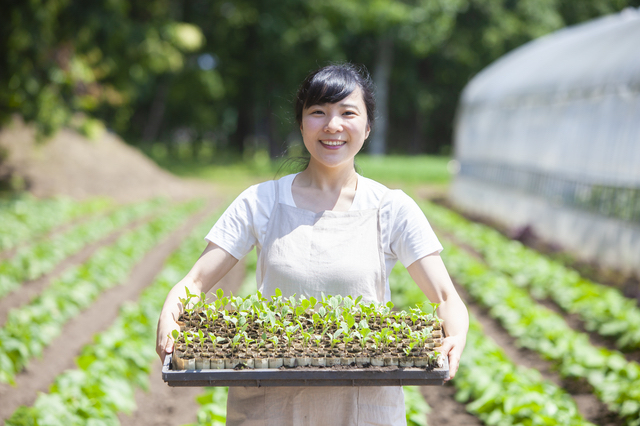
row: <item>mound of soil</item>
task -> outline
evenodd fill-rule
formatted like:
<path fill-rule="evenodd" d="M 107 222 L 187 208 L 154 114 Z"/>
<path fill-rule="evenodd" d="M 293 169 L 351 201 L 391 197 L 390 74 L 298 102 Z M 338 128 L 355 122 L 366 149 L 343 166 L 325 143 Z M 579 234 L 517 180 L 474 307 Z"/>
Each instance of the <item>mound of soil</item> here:
<path fill-rule="evenodd" d="M 97 140 L 90 140 L 71 129 L 63 129 L 48 140 L 36 142 L 34 128 L 16 117 L 11 123 L 0 130 L 0 180 L 11 181 L 38 197 L 63 196 L 80 199 L 96 196 L 108 196 L 120 202 L 132 202 L 159 196 L 165 196 L 175 199 L 186 199 L 198 196 L 210 196 L 213 192 L 212 185 L 200 182 L 181 179 L 163 170 L 139 151 L 128 145 L 115 134 L 106 132 Z"/>

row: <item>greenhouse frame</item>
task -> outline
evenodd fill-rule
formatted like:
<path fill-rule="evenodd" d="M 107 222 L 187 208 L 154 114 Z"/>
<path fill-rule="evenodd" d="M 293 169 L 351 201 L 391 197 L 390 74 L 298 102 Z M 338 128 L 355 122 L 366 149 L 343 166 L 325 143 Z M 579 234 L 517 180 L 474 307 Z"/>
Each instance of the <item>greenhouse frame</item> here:
<path fill-rule="evenodd" d="M 563 29 L 528 43 L 504 56 L 474 77 L 463 91 L 456 121 L 454 145 L 458 171 L 453 183 L 450 196 L 453 203 L 464 211 L 493 219 L 512 229 L 531 228 L 536 235 L 573 253 L 579 258 L 640 276 L 640 9 L 629 8 L 619 13 Z"/>

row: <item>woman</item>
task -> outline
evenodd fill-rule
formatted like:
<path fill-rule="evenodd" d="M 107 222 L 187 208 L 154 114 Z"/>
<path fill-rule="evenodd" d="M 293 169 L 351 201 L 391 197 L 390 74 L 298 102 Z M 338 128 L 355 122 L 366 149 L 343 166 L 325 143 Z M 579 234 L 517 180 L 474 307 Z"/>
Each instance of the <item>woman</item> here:
<path fill-rule="evenodd" d="M 348 64 L 326 66 L 310 74 L 299 89 L 296 104 L 296 116 L 310 160 L 302 172 L 250 187 L 235 200 L 207 235 L 208 246 L 187 276 L 170 291 L 160 317 L 157 336 L 157 351 L 162 360 L 174 345 L 169 336 L 182 309 L 178 299 L 185 296 L 185 285 L 193 293 L 208 292 L 255 245 L 258 253 L 257 284 L 263 295 L 272 296 L 278 286 L 285 296 L 296 294 L 320 298 L 321 294 L 363 296 L 364 301 L 387 302 L 390 298 L 388 278 L 393 265 L 399 260 L 405 265 L 415 282 L 432 302 L 439 303 L 438 315 L 444 319 L 447 334 L 440 352 L 448 354 L 451 378 L 455 375 L 465 343 L 468 324 L 467 310 L 454 288 L 439 254 L 442 248 L 417 204 L 400 190 L 392 191 L 376 182 L 358 175 L 355 170 L 354 159 L 369 135 L 374 118 L 374 103 L 371 80 L 367 74 Z M 326 387 L 252 388 L 231 387 L 229 391 L 227 424 L 258 425 L 329 424 L 369 424 L 406 425 L 403 394 L 400 387 Z"/>

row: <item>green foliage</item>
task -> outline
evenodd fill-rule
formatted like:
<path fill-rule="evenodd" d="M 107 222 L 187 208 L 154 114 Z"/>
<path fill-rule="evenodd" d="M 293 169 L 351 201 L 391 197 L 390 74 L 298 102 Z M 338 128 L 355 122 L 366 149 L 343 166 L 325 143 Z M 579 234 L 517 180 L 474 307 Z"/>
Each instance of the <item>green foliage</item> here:
<path fill-rule="evenodd" d="M 517 286 L 530 290 L 533 296 L 539 299 L 551 298 L 566 312 L 579 315 L 588 330 L 595 331 L 604 336 L 616 338 L 616 343 L 619 348 L 629 350 L 640 349 L 640 310 L 634 300 L 625 297 L 618 289 L 592 282 L 580 276 L 576 271 L 533 250 L 526 247 L 520 242 L 511 240 L 489 227 L 468 221 L 459 215 L 449 210 L 431 203 L 422 202 L 422 206 L 434 225 L 452 234 L 460 241 L 469 245 L 483 256 L 488 266 L 495 270 L 508 274 Z"/>
<path fill-rule="evenodd" d="M 0 262 L 0 297 L 19 287 L 23 281 L 33 280 L 53 270 L 57 264 L 67 257 L 79 251 L 88 244 L 95 242 L 121 227 L 149 213 L 163 203 L 159 199 L 118 208 L 109 215 L 96 217 L 72 227 L 66 231 L 35 243 L 31 245 L 23 246 L 10 258 Z"/>
<path fill-rule="evenodd" d="M 466 407 L 468 411 L 477 416 L 488 425 L 592 425 L 579 415 L 575 402 L 567 392 L 542 378 L 538 371 L 515 365 L 506 355 L 499 346 L 484 335 L 478 322 L 472 319 L 464 354 L 461 360 L 460 369 L 454 381 L 457 390 L 456 399 L 461 402 L 468 402 Z"/>
<path fill-rule="evenodd" d="M 192 24 L 176 22 L 173 16 L 174 2 L 169 0 L 155 0 L 143 3 L 118 0 L 102 3 L 65 0 L 44 0 L 40 1 L 15 2 L 4 11 L 2 21 L 4 54 L 0 63 L 0 82 L 4 88 L 0 93 L 0 100 L 9 107 L 1 111 L 0 120 L 6 120 L 9 114 L 17 112 L 36 124 L 41 135 L 49 135 L 70 121 L 75 112 L 87 113 L 106 120 L 117 129 L 126 130 L 135 105 L 145 96 L 145 86 L 153 82 L 157 75 L 180 72 L 184 68 L 185 54 L 199 49 L 205 41 L 199 28 Z M 90 132 L 91 128 L 80 123 L 79 128 Z"/>
<path fill-rule="evenodd" d="M 106 199 L 98 198 L 83 202 L 76 202 L 69 199 L 59 198 L 39 200 L 29 195 L 23 195 L 12 199 L 0 200 L 0 251 L 8 250 L 17 246 L 37 239 L 61 224 L 71 221 L 80 217 L 98 213 L 110 207 L 112 203 Z"/>
<path fill-rule="evenodd" d="M 87 307 L 105 290 L 121 283 L 128 275 L 133 267 L 149 249 L 159 242 L 161 238 L 184 221 L 184 219 L 202 205 L 201 201 L 180 204 L 164 211 L 161 216 L 121 236 L 115 244 L 103 248 L 97 252 L 84 264 L 66 271 L 62 277 L 55 281 L 35 299 L 28 304 L 10 311 L 4 327 L 0 328 L 0 382 L 12 382 L 15 376 L 27 363 L 32 357 L 40 355 L 42 351 L 61 331 L 66 322 Z"/>
<path fill-rule="evenodd" d="M 419 388 L 406 386 L 403 389 L 405 404 L 407 426 L 427 426 L 427 416 L 432 410 L 420 393 Z"/>
<path fill-rule="evenodd" d="M 228 392 L 228 388 L 224 387 L 213 387 L 211 388 L 207 388 L 205 392 L 199 395 L 196 399 L 200 406 L 197 415 L 197 423 L 186 425 L 184 426 L 196 426 L 200 425 L 205 426 L 224 426 L 226 423 L 226 409 Z"/>
<path fill-rule="evenodd" d="M 393 52 L 390 80 L 390 153 L 412 152 L 447 153 L 459 94 L 470 78 L 485 66 L 521 44 L 559 28 L 640 4 L 637 0 L 584 0 L 578 4 L 565 0 L 400 0 L 326 0 L 310 1 L 290 0 L 181 2 L 174 0 L 83 2 L 76 0 L 37 0 L 7 4 L 0 19 L 0 104 L 7 106 L 0 111 L 0 121 L 16 112 L 35 124 L 45 136 L 68 124 L 95 138 L 102 130 L 101 122 L 132 140 L 153 144 L 159 139 L 169 150 L 186 143 L 195 158 L 204 149 L 231 150 L 239 153 L 264 149 L 274 158 L 295 138 L 296 128 L 291 112 L 291 102 L 298 84 L 308 71 L 331 61 L 345 60 L 365 64 L 373 73 L 380 58 L 381 42 L 391 43 Z"/>
<path fill-rule="evenodd" d="M 509 334 L 515 337 L 518 345 L 538 352 L 545 358 L 555 363 L 561 376 L 571 378 L 584 379 L 592 386 L 597 397 L 629 425 L 637 426 L 640 413 L 640 366 L 635 362 L 628 362 L 621 353 L 593 346 L 590 342 L 587 334 L 575 331 L 567 324 L 563 317 L 536 303 L 527 292 L 517 286 L 510 277 L 498 271 L 493 270 L 460 249 L 450 244 L 445 244 L 447 266 L 452 276 L 460 284 L 464 286 L 475 301 L 488 309 L 490 315 L 500 321 Z"/>
<path fill-rule="evenodd" d="M 591 425 L 581 417 L 571 396 L 560 388 L 542 379 L 537 371 L 516 366 L 496 344 L 484 335 L 478 323 L 472 317 L 464 353 L 460 362 L 460 367 L 453 382 L 457 389 L 456 398 L 462 402 L 469 402 L 466 409 L 489 425 Z M 404 308 L 419 303 L 424 303 L 427 299 L 417 287 L 404 267 L 398 266 L 392 270 L 390 278 L 391 295 L 397 307 Z M 451 260 L 448 254 L 451 250 L 447 249 L 447 266 Z M 482 291 L 483 287 L 478 285 L 478 291 Z"/>
<path fill-rule="evenodd" d="M 131 412 L 135 407 L 134 392 L 136 388 L 148 389 L 149 383 L 148 377 L 152 362 L 157 361 L 154 349 L 156 321 L 167 293 L 171 288 L 189 269 L 202 250 L 202 234 L 207 232 L 217 215 L 199 225 L 178 250 L 171 255 L 162 271 L 152 285 L 143 292 L 138 303 L 128 303 L 121 308 L 118 318 L 108 330 L 96 336 L 94 343 L 84 347 L 77 361 L 77 369 L 66 371 L 57 377 L 48 394 L 41 393 L 32 407 L 23 406 L 18 408 L 6 423 L 11 426 L 40 424 L 59 425 L 119 424 L 117 414 Z M 220 420 L 220 407 L 225 408 L 225 403 L 213 408 L 206 414 L 210 420 Z M 221 402 L 226 395 L 226 389 L 221 388 L 213 400 Z M 204 403 L 204 397 L 199 400 Z"/>

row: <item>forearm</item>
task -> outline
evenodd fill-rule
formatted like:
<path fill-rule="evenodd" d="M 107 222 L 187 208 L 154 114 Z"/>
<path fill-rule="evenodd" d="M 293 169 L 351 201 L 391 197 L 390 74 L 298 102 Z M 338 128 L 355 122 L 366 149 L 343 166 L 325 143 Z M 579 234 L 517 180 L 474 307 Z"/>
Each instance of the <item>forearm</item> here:
<path fill-rule="evenodd" d="M 437 313 L 440 318 L 444 320 L 444 329 L 447 336 L 466 336 L 469 326 L 469 317 L 467 309 L 465 305 L 457 293 L 449 296 L 447 300 L 441 301 L 437 311 Z M 434 301 L 433 303 L 438 303 Z"/>
<path fill-rule="evenodd" d="M 170 336 L 173 330 L 177 330 L 179 326 L 176 322 L 184 309 L 183 301 L 187 300 L 187 290 L 198 298 L 203 293 L 208 293 L 237 262 L 235 258 L 219 247 L 210 243 L 189 273 L 172 288 L 166 298 L 158 321 L 157 332 L 156 351 L 163 362 L 166 354 L 172 351 L 173 345 L 173 340 Z M 193 300 L 194 304 L 198 300 Z"/>
<path fill-rule="evenodd" d="M 467 309 L 456 290 L 439 255 L 435 254 L 419 259 L 407 268 L 416 283 L 426 295 L 430 302 L 439 304 L 437 311 L 438 316 L 444 320 L 444 329 L 446 336 L 439 351 L 444 354 L 448 355 L 450 372 L 450 378 L 454 377 L 457 371 L 460 359 L 466 343 L 466 337 L 469 325 L 469 318 Z"/>

